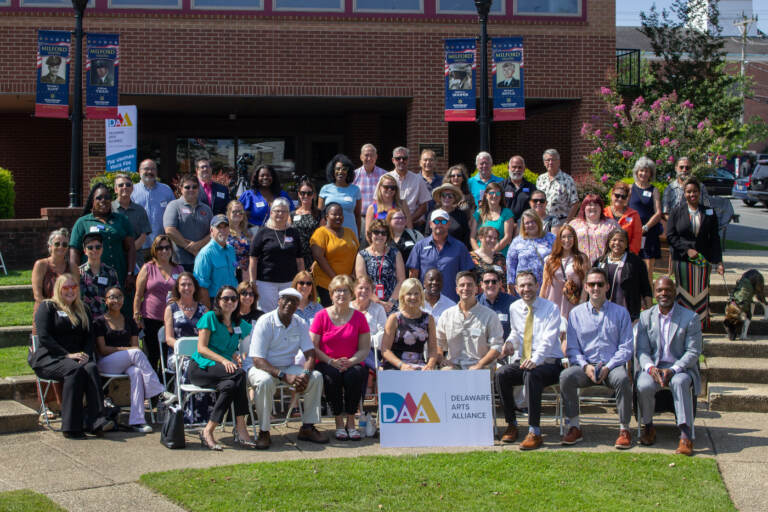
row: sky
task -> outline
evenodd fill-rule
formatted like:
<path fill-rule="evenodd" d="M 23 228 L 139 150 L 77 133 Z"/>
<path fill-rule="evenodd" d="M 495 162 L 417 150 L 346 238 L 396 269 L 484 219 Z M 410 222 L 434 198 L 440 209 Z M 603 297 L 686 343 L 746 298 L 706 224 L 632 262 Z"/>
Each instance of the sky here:
<path fill-rule="evenodd" d="M 640 26 L 640 12 L 647 12 L 654 3 L 659 11 L 663 8 L 668 8 L 671 4 L 673 0 L 616 0 L 616 24 L 619 26 Z M 764 32 L 768 33 L 768 0 L 752 0 L 753 9 L 753 13 L 758 16 L 758 27 Z"/>

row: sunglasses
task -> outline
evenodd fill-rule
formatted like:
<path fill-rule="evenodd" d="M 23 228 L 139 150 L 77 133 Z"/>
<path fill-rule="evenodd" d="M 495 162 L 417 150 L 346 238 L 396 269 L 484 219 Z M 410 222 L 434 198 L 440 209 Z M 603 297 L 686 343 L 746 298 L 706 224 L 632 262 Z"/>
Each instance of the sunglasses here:
<path fill-rule="evenodd" d="M 71 290 L 75 290 L 79 288 L 79 285 L 75 284 L 71 285 L 64 285 L 62 286 L 62 290 L 67 290 L 67 291 Z"/>
<path fill-rule="evenodd" d="M 498 284 L 499 281 L 496 279 L 489 279 L 487 280 L 482 280 L 483 284 L 488 285 Z"/>
<path fill-rule="evenodd" d="M 546 203 L 546 199 L 531 199 L 531 202 L 535 204 L 541 204 Z"/>
<path fill-rule="evenodd" d="M 159 246 L 157 247 L 157 251 L 170 251 L 172 247 L 169 245 L 165 245 L 163 246 Z"/>
<path fill-rule="evenodd" d="M 95 250 L 100 250 L 102 249 L 102 245 L 101 244 L 98 244 L 94 245 L 89 245 L 85 246 L 85 249 L 94 251 Z"/>
<path fill-rule="evenodd" d="M 682 170 L 691 170 L 691 166 L 681 166 L 683 165 L 677 167 L 679 168 L 677 169 Z"/>
<path fill-rule="evenodd" d="M 463 175 L 459 174 L 452 174 L 454 175 L 449 175 L 448 178 L 450 179 L 463 178 Z"/>
<path fill-rule="evenodd" d="M 432 221 L 433 224 L 438 225 L 446 225 L 448 224 L 448 220 L 444 219 L 436 219 Z"/>
<path fill-rule="evenodd" d="M 334 170 L 338 171 L 342 170 L 347 171 L 348 169 L 348 167 L 344 166 L 337 166 L 333 168 L 335 169 Z"/>
<path fill-rule="evenodd" d="M 497 191 L 490 191 L 486 193 L 486 195 L 495 197 L 500 196 L 500 193 Z"/>
<path fill-rule="evenodd" d="M 228 295 L 226 296 L 221 296 L 220 298 L 220 302 L 230 302 L 235 303 L 238 301 L 238 297 L 235 295 Z"/>
<path fill-rule="evenodd" d="M 310 281 L 297 281 L 297 283 L 296 284 L 300 286 L 312 286 L 313 283 Z"/>
<path fill-rule="evenodd" d="M 186 185 L 182 187 L 185 191 L 186 190 L 198 189 L 198 186 L 196 185 Z"/>
<path fill-rule="evenodd" d="M 626 200 L 628 197 L 628 195 L 624 194 L 618 194 L 614 193 L 614 198 L 619 199 Z"/>
<path fill-rule="evenodd" d="M 373 230 L 371 231 L 372 235 L 387 236 L 387 232 L 383 230 Z"/>
<path fill-rule="evenodd" d="M 408 159 L 408 157 L 404 156 L 396 156 L 398 157 L 393 157 L 393 160 L 400 161 L 407 161 Z"/>
<path fill-rule="evenodd" d="M 110 200 L 110 196 L 106 195 L 98 195 L 100 196 L 96 196 L 92 199 L 95 201 L 106 201 Z"/>
<path fill-rule="evenodd" d="M 61 247 L 66 248 L 70 245 L 66 242 L 53 242 L 51 245 L 56 248 L 60 248 Z"/>
<path fill-rule="evenodd" d="M 595 287 L 599 288 L 604 286 L 605 284 L 605 282 L 585 282 L 586 286 L 592 288 L 590 287 Z"/>
<path fill-rule="evenodd" d="M 255 295 L 253 292 L 249 291 L 244 291 L 240 293 L 240 296 L 245 297 L 254 297 Z"/>
<path fill-rule="evenodd" d="M 300 191 L 299 194 L 300 196 L 305 197 L 309 197 L 313 195 L 314 193 L 314 192 L 310 190 L 311 191 Z"/>
<path fill-rule="evenodd" d="M 454 193 L 450 192 L 445 192 L 441 194 L 441 198 L 445 198 L 454 197 Z"/>
<path fill-rule="evenodd" d="M 231 213 L 233 215 L 243 215 L 244 213 L 244 211 L 242 210 L 232 210 Z"/>
<path fill-rule="evenodd" d="M 392 185 L 382 185 L 381 189 L 392 191 L 396 190 L 396 186 Z"/>

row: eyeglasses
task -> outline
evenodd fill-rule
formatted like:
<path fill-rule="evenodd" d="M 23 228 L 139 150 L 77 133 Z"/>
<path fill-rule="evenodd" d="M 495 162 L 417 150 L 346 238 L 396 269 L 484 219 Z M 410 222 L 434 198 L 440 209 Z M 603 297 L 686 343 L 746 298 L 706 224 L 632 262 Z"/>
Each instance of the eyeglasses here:
<path fill-rule="evenodd" d="M 387 232 L 383 230 L 373 230 L 371 231 L 372 235 L 387 236 Z"/>
<path fill-rule="evenodd" d="M 157 251 L 170 251 L 172 247 L 169 245 L 166 245 L 162 246 L 157 246 Z"/>
<path fill-rule="evenodd" d="M 309 197 L 313 195 L 314 193 L 314 192 L 310 190 L 311 191 L 299 191 L 299 195 L 303 197 Z"/>
<path fill-rule="evenodd" d="M 53 242 L 51 245 L 56 248 L 60 248 L 61 247 L 66 248 L 70 245 L 66 242 Z"/>
<path fill-rule="evenodd" d="M 394 191 L 397 187 L 393 185 L 383 185 L 380 187 L 384 190 Z"/>
<path fill-rule="evenodd" d="M 231 213 L 231 215 L 243 215 L 244 213 L 244 211 L 242 210 L 232 210 Z"/>
<path fill-rule="evenodd" d="M 481 281 L 486 285 L 492 285 L 497 284 L 500 282 L 496 279 L 489 279 Z"/>
<path fill-rule="evenodd" d="M 489 196 L 493 196 L 495 197 L 500 196 L 500 192 L 496 191 L 489 191 L 485 194 Z"/>
<path fill-rule="evenodd" d="M 546 199 L 531 199 L 531 202 L 535 204 L 542 204 L 546 203 Z"/>
<path fill-rule="evenodd" d="M 62 290 L 66 290 L 67 291 L 71 290 L 75 290 L 79 288 L 79 286 L 78 284 L 66 285 L 66 284 L 62 286 Z"/>
<path fill-rule="evenodd" d="M 434 219 L 432 222 L 433 224 L 438 225 L 444 225 L 448 224 L 448 220 L 440 218 L 441 219 Z"/>
<path fill-rule="evenodd" d="M 451 174 L 453 175 L 449 175 L 448 178 L 449 179 L 463 178 L 463 175 L 459 174 Z"/>
<path fill-rule="evenodd" d="M 687 166 L 681 165 L 677 167 L 679 168 L 677 169 L 682 170 L 691 170 L 691 166 Z"/>
<path fill-rule="evenodd" d="M 628 196 L 629 195 L 623 194 L 619 194 L 615 193 L 613 194 L 614 198 L 619 199 L 626 200 Z"/>
<path fill-rule="evenodd" d="M 297 281 L 296 285 L 297 284 L 299 286 L 312 286 L 312 281 Z"/>
<path fill-rule="evenodd" d="M 255 295 L 253 292 L 249 291 L 242 291 L 244 292 L 240 292 L 240 296 L 243 297 L 254 297 Z"/>
<path fill-rule="evenodd" d="M 186 185 L 182 187 L 185 191 L 186 190 L 198 189 L 198 186 L 196 185 Z"/>
<path fill-rule="evenodd" d="M 594 287 L 600 288 L 604 286 L 605 284 L 605 282 L 601 282 L 585 282 L 586 286 L 591 288 Z"/>
<path fill-rule="evenodd" d="M 335 289 L 330 292 L 334 295 L 341 294 L 345 294 L 349 291 L 348 289 L 343 287 L 340 287 Z"/>
<path fill-rule="evenodd" d="M 392 158 L 395 160 L 398 161 L 407 161 L 408 159 L 408 157 L 406 156 L 397 156 Z"/>
<path fill-rule="evenodd" d="M 335 165 L 334 170 L 338 171 L 341 170 L 347 171 L 348 169 L 348 167 L 344 166 L 336 166 Z"/>
<path fill-rule="evenodd" d="M 94 196 L 93 200 L 96 201 L 106 201 L 110 200 L 110 196 L 106 195 L 101 195 L 97 196 Z"/>
<path fill-rule="evenodd" d="M 132 187 L 133 183 L 131 182 L 123 182 L 121 183 L 116 185 L 117 188 L 125 188 Z"/>
<path fill-rule="evenodd" d="M 542 160 L 544 161 L 542 162 L 546 163 L 550 163 L 555 161 L 559 161 L 559 159 L 557 158 L 546 158 Z"/>
<path fill-rule="evenodd" d="M 234 303 L 238 301 L 238 297 L 235 295 L 228 295 L 226 296 L 221 296 L 220 299 L 221 302 L 230 302 Z"/>
<path fill-rule="evenodd" d="M 92 245 L 88 245 L 84 247 L 86 248 L 84 249 L 93 251 L 102 249 L 102 245 L 100 244 L 96 244 Z"/>

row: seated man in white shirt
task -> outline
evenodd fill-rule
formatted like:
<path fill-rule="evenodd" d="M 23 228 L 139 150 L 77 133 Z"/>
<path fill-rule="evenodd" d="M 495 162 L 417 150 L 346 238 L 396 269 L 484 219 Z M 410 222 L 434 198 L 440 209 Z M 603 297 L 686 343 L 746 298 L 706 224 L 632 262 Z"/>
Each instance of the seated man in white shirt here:
<path fill-rule="evenodd" d="M 560 331 L 561 321 L 558 307 L 550 301 L 537 296 L 538 284 L 535 275 L 528 271 L 520 271 L 516 277 L 515 286 L 522 299 L 511 304 L 509 310 L 510 334 L 502 350 L 502 357 L 512 355 L 512 362 L 496 371 L 496 380 L 508 426 L 502 437 L 502 442 L 513 443 L 518 436 L 515 409 L 514 387 L 524 385 L 528 404 L 528 414 L 529 432 L 520 446 L 520 450 L 531 450 L 539 448 L 542 443 L 540 424 L 541 406 L 541 396 L 544 388 L 558 383 L 563 355 L 560 342 Z"/>
<path fill-rule="evenodd" d="M 302 417 L 302 425 L 298 433 L 298 439 L 318 443 L 328 443 L 328 438 L 313 426 L 320 421 L 320 406 L 323 387 L 323 379 L 321 373 L 314 370 L 314 347 L 310 338 L 307 324 L 299 317 L 294 315 L 302 295 L 292 287 L 279 291 L 278 305 L 277 309 L 263 315 L 258 319 L 252 332 L 248 356 L 252 358 L 254 366 L 248 371 L 248 382 L 256 390 L 254 403 L 259 419 L 260 432 L 256 444 L 256 449 L 267 449 L 271 445 L 270 430 L 270 420 L 274 395 L 278 382 L 286 382 L 305 398 Z M 294 358 L 300 348 L 303 352 L 306 359 L 303 368 L 294 364 Z"/>
<path fill-rule="evenodd" d="M 423 278 L 423 285 L 425 293 L 425 299 L 422 309 L 433 317 L 436 325 L 443 312 L 450 307 L 457 305 L 451 299 L 442 294 L 443 284 L 443 277 L 441 272 L 437 268 L 433 268 L 426 271 Z"/>
<path fill-rule="evenodd" d="M 447 309 L 441 316 L 437 324 L 436 335 L 438 347 L 447 354 L 442 363 L 442 370 L 456 369 L 474 370 L 489 368 L 499 356 L 503 342 L 503 328 L 496 313 L 489 308 L 478 303 L 476 298 L 478 289 L 475 272 L 471 271 L 460 271 L 456 278 L 456 290 L 460 299 L 458 304 Z"/>
<path fill-rule="evenodd" d="M 641 370 L 637 374 L 637 389 L 640 417 L 644 429 L 639 442 L 644 445 L 653 445 L 657 434 L 652 420 L 655 407 L 655 393 L 667 385 L 672 391 L 677 422 L 680 430 L 680 439 L 676 453 L 691 456 L 693 452 L 692 427 L 694 423 L 692 385 L 697 396 L 700 390 L 701 380 L 697 363 L 702 350 L 701 324 L 697 315 L 684 307 L 675 304 L 676 286 L 673 280 L 666 275 L 654 280 L 654 293 L 657 305 L 641 313 L 637 326 L 636 353 Z"/>

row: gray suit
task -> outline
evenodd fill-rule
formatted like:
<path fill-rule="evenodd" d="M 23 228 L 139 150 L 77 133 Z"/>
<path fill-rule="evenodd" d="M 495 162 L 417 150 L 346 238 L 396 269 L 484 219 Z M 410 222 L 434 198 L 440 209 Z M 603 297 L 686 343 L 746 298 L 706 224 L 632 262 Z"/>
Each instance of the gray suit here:
<path fill-rule="evenodd" d="M 660 343 L 660 325 L 658 305 L 641 313 L 637 326 L 636 351 L 639 367 L 636 374 L 638 399 L 642 424 L 651 423 L 655 405 L 655 393 L 661 388 L 645 370 L 650 366 L 656 366 L 660 368 L 674 368 L 677 372 L 670 381 L 669 386 L 673 394 L 675 410 L 678 424 L 693 425 L 693 402 L 690 390 L 692 384 L 696 396 L 700 393 L 701 381 L 698 365 L 698 360 L 702 350 L 702 337 L 700 320 L 694 313 L 678 304 L 674 308 L 669 326 L 670 354 L 675 359 L 675 363 L 661 362 L 662 350 Z"/>

